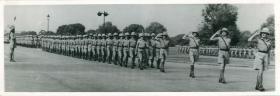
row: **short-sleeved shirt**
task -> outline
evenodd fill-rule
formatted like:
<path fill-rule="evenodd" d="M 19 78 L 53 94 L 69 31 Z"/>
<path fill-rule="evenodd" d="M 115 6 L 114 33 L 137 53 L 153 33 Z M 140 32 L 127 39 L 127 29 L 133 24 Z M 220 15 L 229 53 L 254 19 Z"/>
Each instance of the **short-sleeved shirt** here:
<path fill-rule="evenodd" d="M 161 39 L 160 42 L 160 48 L 165 49 L 167 49 L 169 47 L 169 43 L 170 41 L 169 40 L 165 40 Z"/>
<path fill-rule="evenodd" d="M 124 41 L 123 39 L 123 46 L 125 47 L 129 47 L 129 40 L 125 39 Z"/>
<path fill-rule="evenodd" d="M 271 40 L 267 39 L 259 38 L 257 38 L 257 47 L 258 51 L 263 51 L 268 52 L 270 49 L 272 44 Z"/>
<path fill-rule="evenodd" d="M 189 47 L 192 48 L 199 48 L 200 44 L 199 46 L 200 39 L 196 37 L 190 36 L 189 37 L 185 38 L 189 40 Z"/>
<path fill-rule="evenodd" d="M 137 43 L 138 44 L 138 48 L 142 48 L 140 49 L 144 48 L 147 48 L 148 46 L 146 41 L 139 39 Z"/>
<path fill-rule="evenodd" d="M 113 46 L 113 40 L 111 39 L 107 39 L 106 41 L 106 45 L 109 47 Z"/>
<path fill-rule="evenodd" d="M 137 43 L 138 42 L 134 39 L 130 39 L 129 41 L 130 45 L 129 43 L 130 47 L 135 48 Z"/>
<path fill-rule="evenodd" d="M 227 37 L 215 37 L 214 40 L 218 40 L 218 45 L 220 49 L 229 50 L 230 48 L 231 39 Z"/>

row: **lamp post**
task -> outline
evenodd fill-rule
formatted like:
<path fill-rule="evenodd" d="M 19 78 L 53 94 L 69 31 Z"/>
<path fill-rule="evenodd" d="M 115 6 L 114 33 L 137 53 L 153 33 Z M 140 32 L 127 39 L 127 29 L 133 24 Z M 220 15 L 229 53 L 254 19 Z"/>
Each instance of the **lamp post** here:
<path fill-rule="evenodd" d="M 103 26 L 105 29 L 105 17 L 109 15 L 109 13 L 105 11 L 101 12 L 100 11 L 96 14 L 99 16 L 102 16 L 103 14 Z M 107 33 L 105 32 L 104 32 L 105 34 Z"/>
<path fill-rule="evenodd" d="M 49 32 L 49 21 L 50 15 L 48 13 L 47 18 L 47 32 Z"/>

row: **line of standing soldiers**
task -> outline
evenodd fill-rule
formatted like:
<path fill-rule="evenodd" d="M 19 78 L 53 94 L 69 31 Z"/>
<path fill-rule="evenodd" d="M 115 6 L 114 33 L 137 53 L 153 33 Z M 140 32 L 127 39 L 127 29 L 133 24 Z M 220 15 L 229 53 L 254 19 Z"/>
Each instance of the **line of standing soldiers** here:
<path fill-rule="evenodd" d="M 160 69 L 161 72 L 165 72 L 164 68 L 165 62 L 167 56 L 169 44 L 168 36 L 166 32 L 157 34 L 141 33 L 139 35 L 132 31 L 131 34 L 127 33 L 120 33 L 98 34 L 81 35 L 73 36 L 43 36 L 41 42 L 42 50 L 53 53 L 65 55 L 83 59 L 88 60 L 96 61 L 105 63 L 106 62 L 109 64 L 114 63 L 112 64 L 128 67 L 129 60 L 131 62 L 130 66 L 132 69 L 136 67 L 136 63 L 138 63 L 138 67 L 142 70 L 149 67 L 154 68 Z M 156 63 L 156 66 L 153 64 Z"/>
<path fill-rule="evenodd" d="M 40 37 L 37 35 L 26 35 L 22 36 L 18 36 L 16 37 L 17 39 L 17 43 L 16 41 L 17 45 L 18 45 L 26 47 L 35 48 L 39 48 L 40 46 Z"/>

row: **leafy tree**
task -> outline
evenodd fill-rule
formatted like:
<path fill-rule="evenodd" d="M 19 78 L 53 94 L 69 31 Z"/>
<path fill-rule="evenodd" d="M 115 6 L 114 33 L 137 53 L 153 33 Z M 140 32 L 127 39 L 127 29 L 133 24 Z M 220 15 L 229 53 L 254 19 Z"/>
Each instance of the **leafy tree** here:
<path fill-rule="evenodd" d="M 186 34 L 179 34 L 175 36 L 170 38 L 173 42 L 171 42 L 172 44 L 170 45 L 179 45 L 183 46 L 188 44 L 189 42 L 189 40 L 185 40 L 181 38 Z"/>
<path fill-rule="evenodd" d="M 96 33 L 105 33 L 106 34 L 111 33 L 120 32 L 120 31 L 116 26 L 111 23 L 113 22 L 105 22 L 105 24 L 104 25 L 100 25 L 98 28 L 97 30 L 96 28 Z"/>
<path fill-rule="evenodd" d="M 238 8 L 232 5 L 228 4 L 210 4 L 206 5 L 205 9 L 202 10 L 202 15 L 204 19 L 202 26 L 199 28 L 199 32 L 201 37 L 202 44 L 203 43 L 207 45 L 212 45 L 216 43 L 214 42 L 209 40 L 210 36 L 216 32 L 218 30 L 224 27 L 228 28 L 229 30 L 230 35 L 232 39 L 231 45 L 237 45 L 237 44 L 239 41 L 240 32 L 236 24 L 238 12 L 237 13 Z"/>
<path fill-rule="evenodd" d="M 48 32 L 44 30 L 42 30 L 38 33 L 41 35 L 54 35 L 57 34 L 52 31 L 48 31 Z"/>
<path fill-rule="evenodd" d="M 168 31 L 167 30 L 163 25 L 158 22 L 154 22 L 150 23 L 150 25 L 144 30 L 148 33 L 153 33 L 157 34 L 160 33 Z"/>
<path fill-rule="evenodd" d="M 242 31 L 239 39 L 238 46 L 244 47 L 248 47 L 248 39 L 251 35 L 251 32 L 249 31 L 243 31 L 243 33 Z"/>
<path fill-rule="evenodd" d="M 96 32 L 97 31 L 90 29 L 92 30 L 89 30 L 85 33 L 88 34 L 95 34 Z"/>
<path fill-rule="evenodd" d="M 57 30 L 57 34 L 62 35 L 81 35 L 85 34 L 84 30 L 85 32 L 85 26 L 79 23 L 74 23 L 76 24 L 63 25 L 59 26 Z"/>
<path fill-rule="evenodd" d="M 134 32 L 139 33 L 143 31 L 144 29 L 144 27 L 142 25 L 138 24 L 130 24 L 130 25 L 124 28 L 123 31 L 124 32 L 130 32 L 128 33 Z"/>
<path fill-rule="evenodd" d="M 23 31 L 18 35 L 36 35 L 38 34 L 34 31 Z"/>

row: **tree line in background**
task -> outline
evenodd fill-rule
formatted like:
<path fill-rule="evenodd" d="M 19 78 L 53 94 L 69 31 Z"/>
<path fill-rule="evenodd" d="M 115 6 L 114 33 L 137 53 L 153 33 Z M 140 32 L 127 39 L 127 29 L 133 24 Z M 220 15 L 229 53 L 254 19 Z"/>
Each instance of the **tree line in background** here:
<path fill-rule="evenodd" d="M 241 32 L 237 26 L 236 22 L 238 18 L 238 9 L 236 6 L 228 4 L 209 4 L 205 6 L 206 7 L 202 10 L 202 14 L 203 20 L 199 27 L 198 26 L 199 37 L 201 40 L 201 44 L 208 46 L 215 45 L 216 43 L 215 41 L 211 41 L 209 40 L 210 36 L 223 27 L 225 27 L 229 29 L 229 34 L 232 39 L 231 45 L 235 46 L 246 47 L 250 46 L 250 44 L 248 44 L 247 40 L 251 35 L 251 34 L 255 32 L 245 31 Z M 101 25 L 95 30 L 92 29 L 85 31 L 85 26 L 79 23 L 64 25 L 59 26 L 56 31 L 56 32 L 49 31 L 49 32 L 42 30 L 38 33 L 41 35 L 53 35 L 57 34 L 58 35 L 81 35 L 93 33 L 104 33 L 109 34 L 107 33 L 122 32 L 127 32 L 132 33 L 130 32 L 142 33 L 140 32 L 154 33 L 158 34 L 159 33 L 165 32 L 168 30 L 165 26 L 158 22 L 151 22 L 149 26 L 145 27 L 140 24 L 131 24 L 125 27 L 122 31 L 117 28 L 117 26 L 112 24 L 112 22 L 104 22 L 106 23 Z M 261 25 L 260 24 L 260 29 L 256 29 L 256 31 L 259 30 L 264 27 L 268 27 L 272 33 L 271 37 L 274 42 L 274 17 L 273 15 L 269 17 L 268 17 L 266 21 Z M 172 46 L 179 45 L 187 45 L 189 41 L 180 39 L 185 35 L 183 34 L 179 34 L 173 37 L 170 37 L 171 43 Z M 36 35 L 36 31 L 25 31 L 18 34 L 21 35 Z"/>

